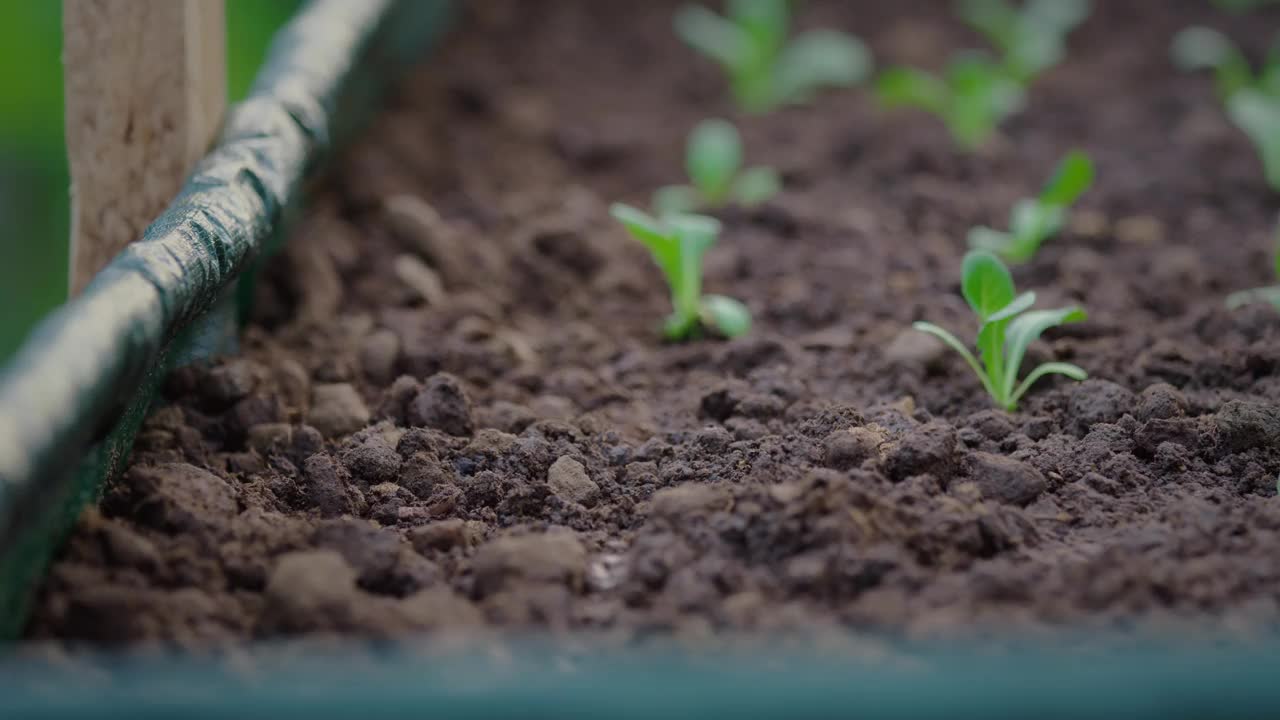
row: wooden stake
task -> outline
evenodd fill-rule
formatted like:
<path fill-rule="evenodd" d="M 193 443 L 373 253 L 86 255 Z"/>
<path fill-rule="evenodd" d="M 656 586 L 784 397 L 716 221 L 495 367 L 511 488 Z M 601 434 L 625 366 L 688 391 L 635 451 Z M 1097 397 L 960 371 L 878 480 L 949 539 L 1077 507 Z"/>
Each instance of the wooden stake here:
<path fill-rule="evenodd" d="M 225 16 L 223 0 L 64 0 L 63 13 L 66 133 L 71 179 L 71 209 L 70 287 L 73 297 L 126 245 L 135 240 L 176 195 L 195 162 L 208 150 L 219 128 L 226 105 L 225 62 Z"/>

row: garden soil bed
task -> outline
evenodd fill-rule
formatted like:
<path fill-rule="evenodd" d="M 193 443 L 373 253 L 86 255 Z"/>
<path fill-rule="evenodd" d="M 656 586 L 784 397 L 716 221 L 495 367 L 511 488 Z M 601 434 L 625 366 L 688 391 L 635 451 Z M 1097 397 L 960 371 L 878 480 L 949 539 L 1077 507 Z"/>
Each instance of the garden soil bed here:
<path fill-rule="evenodd" d="M 1227 20 L 1207 2 L 1104 1 L 1072 39 L 1069 59 L 1034 86 L 1029 106 L 984 153 L 960 154 L 933 117 L 880 111 L 866 90 L 842 92 L 764 117 L 734 117 L 721 74 L 673 37 L 671 2 L 469 1 L 458 28 L 344 158 L 261 283 L 241 354 L 175 373 L 139 437 L 130 469 L 85 516 L 43 585 L 28 637 L 66 643 L 213 646 L 298 635 L 397 637 L 440 631 L 584 631 L 622 643 L 655 636 L 699 640 L 740 631 L 831 635 L 832 628 L 919 639 L 1059 628 L 1163 627 L 1176 621 L 1253 634 L 1280 622 L 1280 376 L 1280 317 L 1267 306 L 1225 311 L 1226 293 L 1268 283 L 1276 202 L 1249 143 L 1225 120 L 1209 79 L 1181 74 L 1167 60 L 1170 36 L 1192 22 L 1213 22 L 1260 51 L 1278 14 Z M 1095 157 L 1099 177 L 1066 231 L 1014 275 L 1048 307 L 1082 302 L 1090 321 L 1051 332 L 1032 354 L 1080 363 L 1094 379 L 1039 383 L 1016 414 L 995 411 L 962 360 L 907 327 L 919 318 L 973 333 L 957 282 L 969 226 L 1003 223 L 1013 201 L 1036 191 L 1059 156 L 1077 146 Z M 745 133 L 749 160 L 780 169 L 787 190 L 760 210 L 721 212 L 726 231 L 709 255 L 707 289 L 744 299 L 757 321 L 749 337 L 665 345 L 658 336 L 668 294 L 646 254 L 607 215 L 610 201 L 644 202 L 655 187 L 681 180 L 683 138 L 706 116 L 733 116 Z M 952 50 L 980 45 L 941 2 L 811 2 L 799 21 L 860 33 L 881 60 L 938 67 Z"/>

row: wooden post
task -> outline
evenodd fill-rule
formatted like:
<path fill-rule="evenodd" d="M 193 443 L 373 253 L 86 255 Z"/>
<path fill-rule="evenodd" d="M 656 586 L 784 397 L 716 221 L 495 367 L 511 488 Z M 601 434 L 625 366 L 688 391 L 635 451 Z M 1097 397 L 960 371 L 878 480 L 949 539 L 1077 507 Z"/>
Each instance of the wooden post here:
<path fill-rule="evenodd" d="M 135 240 L 176 195 L 195 162 L 208 150 L 219 128 L 226 105 L 225 62 L 225 17 L 223 0 L 64 0 L 63 13 L 66 136 L 71 178 L 70 290 L 78 295 L 98 271 L 128 244 Z"/>

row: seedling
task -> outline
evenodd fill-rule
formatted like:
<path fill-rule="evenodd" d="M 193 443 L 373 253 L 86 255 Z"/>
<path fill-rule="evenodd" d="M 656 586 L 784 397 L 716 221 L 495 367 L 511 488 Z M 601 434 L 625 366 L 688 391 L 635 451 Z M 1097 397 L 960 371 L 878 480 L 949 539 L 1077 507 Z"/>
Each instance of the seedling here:
<path fill-rule="evenodd" d="M 967 234 L 970 247 L 994 252 L 1009 262 L 1020 263 L 1030 260 L 1045 240 L 1059 232 L 1065 223 L 1068 208 L 1091 186 L 1094 176 L 1093 162 L 1082 151 L 1071 151 L 1060 161 L 1054 173 L 1038 197 L 1022 199 L 1015 204 L 1010 214 L 1009 231 L 1000 231 L 984 226 L 975 227 Z"/>
<path fill-rule="evenodd" d="M 967 52 L 958 55 L 949 63 L 942 77 L 915 68 L 903 67 L 891 68 L 880 75 L 876 84 L 876 92 L 885 107 L 916 107 L 940 117 L 956 141 L 965 149 L 972 150 L 984 144 L 1006 118 L 1021 110 L 1024 104 L 1024 91 L 1020 83 L 1006 72 L 1002 65 L 982 53 Z"/>
<path fill-rule="evenodd" d="M 1280 192 L 1280 42 L 1273 46 L 1261 69 L 1255 73 L 1244 54 L 1222 33 L 1206 27 L 1193 27 L 1180 32 L 1174 39 L 1172 53 L 1175 63 L 1187 70 L 1210 69 L 1214 71 L 1217 88 L 1233 121 L 1254 143 L 1261 157 L 1267 182 L 1274 189 Z"/>
<path fill-rule="evenodd" d="M 1233 310 L 1248 305 L 1258 303 L 1269 303 L 1280 312 L 1280 284 L 1266 287 L 1258 288 L 1237 292 L 1228 296 L 1226 303 L 1228 308 Z M 1278 223 L 1276 232 L 1277 240 L 1277 247 L 1273 260 L 1273 269 L 1278 282 L 1280 282 L 1280 223 Z"/>
<path fill-rule="evenodd" d="M 1019 10 L 1005 0 L 960 0 L 958 10 L 962 19 L 987 39 L 1000 55 L 1004 69 L 1014 79 L 1024 85 L 1046 70 L 1056 65 L 1065 57 L 1066 36 L 1087 18 L 1090 10 L 1088 0 L 1028 0 Z"/>
<path fill-rule="evenodd" d="M 854 86 L 868 76 L 872 65 L 871 54 L 857 37 L 831 30 L 818 30 L 805 33 L 788 42 L 790 11 L 788 0 L 729 0 L 727 17 L 723 17 L 700 5 L 689 5 L 681 8 L 675 18 L 676 32 L 692 47 L 724 67 L 730 78 L 733 95 L 741 109 L 750 112 L 764 112 L 781 105 L 807 101 L 822 88 Z"/>
<path fill-rule="evenodd" d="M 962 294 L 981 322 L 977 342 L 981 363 L 967 347 L 947 330 L 926 322 L 915 322 L 913 328 L 938 338 L 961 355 L 978 376 L 984 387 L 999 407 L 1011 412 L 1036 381 L 1048 375 L 1063 375 L 1076 380 L 1084 380 L 1088 375 L 1082 368 L 1065 362 L 1048 362 L 1038 366 L 1018 383 L 1018 374 L 1028 346 L 1050 328 L 1087 319 L 1085 311 L 1077 306 L 1053 310 L 1030 310 L 1036 299 L 1034 291 L 1016 295 L 1012 276 L 999 258 L 986 250 L 972 250 L 964 257 L 962 273 Z"/>
<path fill-rule="evenodd" d="M 708 120 L 703 122 L 690 134 L 686 152 L 686 170 L 693 184 L 668 186 L 658 190 L 654 197 L 654 206 L 660 216 L 675 213 L 691 212 L 702 208 L 717 208 L 731 202 L 750 207 L 764 202 L 780 190 L 780 181 L 776 171 L 769 167 L 759 166 L 743 170 L 743 145 L 739 133 L 732 124 L 723 120 Z"/>
<path fill-rule="evenodd" d="M 697 335 L 704 329 L 712 330 L 726 337 L 737 337 L 749 331 L 751 323 L 749 310 L 737 300 L 722 295 L 703 295 L 701 289 L 703 256 L 716 240 L 721 228 L 719 221 L 710 217 L 688 214 L 672 214 L 658 219 L 625 204 L 613 204 L 610 212 L 634 238 L 646 246 L 663 274 L 670 288 L 673 311 L 664 324 L 664 336 L 671 340 L 683 340 Z"/>

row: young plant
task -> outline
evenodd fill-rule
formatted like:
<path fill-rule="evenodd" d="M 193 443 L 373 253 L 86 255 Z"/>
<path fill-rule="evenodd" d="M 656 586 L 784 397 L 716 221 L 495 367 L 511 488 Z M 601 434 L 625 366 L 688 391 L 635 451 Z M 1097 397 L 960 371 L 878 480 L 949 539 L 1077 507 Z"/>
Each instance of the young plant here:
<path fill-rule="evenodd" d="M 1090 8 L 1087 0 L 1030 0 L 1020 9 L 1016 9 L 1005 0 L 960 0 L 959 14 L 970 25 L 983 34 L 998 52 L 998 58 L 971 51 L 958 54 L 949 63 L 941 77 L 915 68 L 895 67 L 881 74 L 876 85 L 877 93 L 885 107 L 917 107 L 940 117 L 958 143 L 965 149 L 973 150 L 985 143 L 1003 121 L 1023 109 L 1026 87 L 1036 76 L 1061 61 L 1065 54 L 1066 35 L 1087 17 Z"/>
<path fill-rule="evenodd" d="M 1001 64 L 981 53 L 965 52 L 951 59 L 942 77 L 915 68 L 897 67 L 888 69 L 879 76 L 876 83 L 876 93 L 885 107 L 915 107 L 936 115 L 944 122 L 956 142 L 967 150 L 973 150 L 984 144 L 1006 118 L 1021 110 L 1024 104 L 1024 91 L 1020 83 L 1007 72 Z"/>
<path fill-rule="evenodd" d="M 1008 270 L 996 256 L 984 250 L 972 250 L 964 257 L 962 273 L 962 294 L 980 321 L 977 345 L 981 362 L 951 333 L 931 323 L 917 321 L 912 327 L 938 338 L 959 353 L 978 376 L 984 387 L 999 407 L 1011 412 L 1037 380 L 1048 375 L 1058 374 L 1077 380 L 1084 380 L 1088 374 L 1077 366 L 1062 362 L 1047 362 L 1036 367 L 1019 383 L 1018 374 L 1028 346 L 1049 328 L 1086 319 L 1085 311 L 1077 306 L 1053 310 L 1030 310 L 1036 299 L 1034 291 L 1016 295 L 1013 280 Z"/>
<path fill-rule="evenodd" d="M 999 53 L 1005 71 L 1014 79 L 1025 86 L 1041 73 L 1058 64 L 1065 56 L 1067 35 L 1088 17 L 1090 9 L 1088 0 L 1029 0 L 1020 8 L 1015 8 L 1006 0 L 959 0 L 958 11 L 961 17 L 968 25 L 983 35 Z"/>
<path fill-rule="evenodd" d="M 803 33 L 788 43 L 790 8 L 788 0 L 729 0 L 727 16 L 723 17 L 700 5 L 689 5 L 681 8 L 675 18 L 676 32 L 692 47 L 724 67 L 730 78 L 733 95 L 741 109 L 750 112 L 765 112 L 781 105 L 806 101 L 824 87 L 851 87 L 866 78 L 872 66 L 871 56 L 865 45 L 855 37 L 829 29 Z"/>
<path fill-rule="evenodd" d="M 1174 39 L 1172 53 L 1175 63 L 1186 70 L 1213 69 L 1218 91 L 1232 120 L 1252 141 L 1260 154 L 1268 184 L 1280 192 L 1280 41 L 1274 45 L 1260 70 L 1255 72 L 1242 52 L 1222 33 L 1206 27 L 1193 27 L 1182 31 Z"/>
<path fill-rule="evenodd" d="M 634 238 L 646 246 L 666 279 L 670 290 L 673 311 L 664 324 L 664 336 L 671 340 L 683 340 L 697 335 L 705 328 L 730 338 L 740 336 L 749 331 L 751 323 L 749 310 L 737 300 L 724 296 L 702 294 L 702 260 L 707 250 L 716 242 L 721 226 L 716 219 L 700 215 L 676 214 L 655 218 L 635 208 L 622 204 L 613 204 L 610 212 Z"/>
<path fill-rule="evenodd" d="M 717 208 L 731 202 L 750 207 L 766 201 L 780 190 L 780 181 L 777 172 L 769 167 L 760 166 L 743 169 L 743 146 L 739 133 L 732 124 L 723 120 L 714 119 L 701 122 L 690 135 L 686 151 L 686 170 L 693 184 L 668 186 L 659 189 L 654 195 L 654 207 L 660 216 L 676 213 L 686 213 L 705 208 Z"/>
<path fill-rule="evenodd" d="M 1023 263 L 1032 258 L 1045 240 L 1059 232 L 1065 223 L 1068 208 L 1091 186 L 1094 176 L 1093 162 L 1082 151 L 1071 151 L 1059 163 L 1052 176 L 1038 197 L 1021 199 L 1011 210 L 1008 231 L 999 231 L 986 226 L 974 227 L 968 234 L 969 245 L 974 248 L 988 250 L 1013 263 Z"/>
<path fill-rule="evenodd" d="M 1247 305 L 1258 303 L 1269 303 L 1280 312 L 1280 285 L 1274 285 L 1237 292 L 1228 296 L 1226 303 L 1227 307 L 1234 310 Z M 1280 223 L 1278 223 L 1276 231 L 1277 241 L 1277 248 L 1273 257 L 1273 270 L 1278 282 L 1280 282 Z"/>

